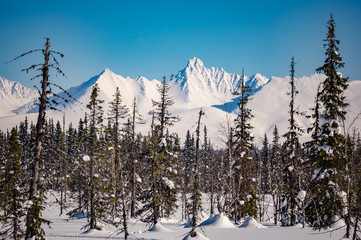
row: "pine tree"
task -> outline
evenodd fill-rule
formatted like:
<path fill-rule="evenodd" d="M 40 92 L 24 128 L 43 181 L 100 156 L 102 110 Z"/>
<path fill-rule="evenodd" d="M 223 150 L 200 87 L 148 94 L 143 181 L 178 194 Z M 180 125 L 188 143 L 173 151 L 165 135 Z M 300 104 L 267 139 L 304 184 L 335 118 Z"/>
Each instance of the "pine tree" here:
<path fill-rule="evenodd" d="M 283 174 L 283 167 L 282 158 L 281 145 L 279 141 L 280 139 L 277 126 L 274 127 L 272 145 L 270 157 L 271 173 L 271 187 L 270 191 L 272 198 L 274 208 L 273 209 L 274 221 L 274 225 L 276 226 L 278 222 L 278 218 L 280 211 L 281 201 L 281 197 L 283 186 L 283 178 L 282 180 Z"/>
<path fill-rule="evenodd" d="M 4 214 L 0 216 L 0 222 L 2 226 L 0 230 L 1 239 L 12 239 L 16 240 L 21 239 L 24 235 L 23 223 L 25 219 L 26 211 L 25 207 L 24 207 L 26 199 L 25 190 L 25 175 L 21 167 L 21 161 L 22 157 L 21 150 L 21 145 L 19 139 L 18 133 L 16 128 L 12 128 L 11 135 L 8 144 L 7 156 L 5 164 L 5 169 L 0 174 L 0 192 L 2 196 L 0 203 L 0 209 L 2 209 Z"/>
<path fill-rule="evenodd" d="M 297 223 L 300 219 L 300 213 L 303 209 L 299 209 L 299 200 L 297 197 L 301 189 L 300 188 L 302 184 L 301 179 L 302 175 L 301 160 L 301 146 L 299 141 L 299 137 L 303 131 L 297 122 L 296 116 L 300 114 L 295 107 L 295 99 L 298 93 L 296 89 L 295 83 L 295 79 L 294 58 L 292 57 L 291 63 L 291 67 L 290 74 L 291 72 L 290 80 L 291 90 L 287 93 L 291 98 L 289 106 L 290 107 L 289 114 L 290 114 L 288 132 L 284 136 L 286 140 L 283 146 L 284 152 L 283 159 L 284 165 L 284 191 L 282 213 L 282 225 L 292 226 Z"/>
<path fill-rule="evenodd" d="M 262 142 L 262 149 L 255 152 L 259 153 L 257 155 L 259 159 L 258 160 L 258 179 L 260 179 L 260 183 L 258 188 L 259 202 L 258 200 L 259 216 L 260 220 L 263 221 L 263 218 L 266 214 L 267 207 L 267 203 L 265 200 L 266 194 L 270 193 L 271 185 L 271 178 L 270 153 L 268 139 L 267 135 L 266 133 Z"/>
<path fill-rule="evenodd" d="M 252 127 L 250 121 L 253 116 L 250 109 L 247 106 L 250 99 L 250 95 L 251 91 L 250 87 L 245 84 L 244 77 L 244 71 L 242 71 L 241 81 L 239 87 L 239 92 L 235 92 L 239 97 L 238 109 L 239 111 L 235 121 L 234 133 L 230 138 L 234 143 L 233 151 L 234 161 L 233 170 L 234 168 L 234 180 L 235 198 L 232 200 L 234 205 L 234 216 L 235 222 L 239 217 L 248 216 L 257 217 L 258 210 L 256 204 L 257 198 L 255 193 L 256 189 L 256 176 L 257 168 L 255 159 L 253 158 L 254 152 L 253 139 L 253 135 L 251 132 Z"/>
<path fill-rule="evenodd" d="M 131 115 L 127 122 L 126 129 L 126 134 L 129 135 L 129 144 L 128 144 L 130 151 L 130 161 L 129 166 L 130 172 L 130 190 L 131 194 L 130 199 L 130 216 L 135 219 L 137 204 L 136 205 L 137 196 L 140 192 L 139 190 L 138 181 L 141 180 L 137 171 L 138 167 L 138 162 L 137 158 L 139 157 L 139 144 L 137 144 L 136 133 L 135 128 L 136 130 L 136 124 L 142 124 L 142 118 L 139 112 L 136 100 L 134 96 L 131 112 Z"/>
<path fill-rule="evenodd" d="M 120 197 L 121 201 L 121 205 L 123 221 L 123 226 L 124 236 L 126 240 L 129 234 L 127 224 L 126 198 L 125 183 L 125 172 L 124 174 L 126 163 L 124 162 L 124 158 L 121 158 L 120 153 L 120 129 L 121 119 L 125 119 L 128 110 L 124 104 L 123 106 L 119 88 L 117 87 L 114 95 L 113 96 L 114 98 L 110 105 L 109 117 L 110 123 L 113 123 L 112 140 L 114 152 L 114 156 L 112 159 L 112 183 L 113 193 L 115 197 L 112 208 L 113 222 L 118 222 L 113 220 L 119 217 L 117 215 L 118 208 L 117 210 L 118 198 Z"/>
<path fill-rule="evenodd" d="M 262 144 L 261 156 L 262 160 L 262 189 L 263 193 L 269 193 L 271 186 L 271 169 L 270 158 L 269 154 L 270 154 L 268 141 L 267 134 L 265 134 Z"/>
<path fill-rule="evenodd" d="M 91 229 L 98 229 L 97 221 L 102 215 L 103 211 L 101 203 L 100 194 L 100 177 L 98 173 L 99 169 L 98 170 L 99 152 L 95 151 L 99 148 L 98 139 L 98 135 L 101 131 L 103 120 L 103 109 L 101 105 L 104 101 L 99 99 L 99 88 L 97 84 L 95 84 L 92 89 L 90 101 L 86 107 L 90 110 L 89 119 L 89 131 L 88 140 L 89 156 L 85 156 L 85 158 L 89 158 L 89 182 L 90 194 L 89 198 L 90 208 L 90 222 L 87 226 Z"/>
<path fill-rule="evenodd" d="M 328 31 L 324 46 L 326 58 L 323 65 L 316 70 L 319 72 L 323 72 L 326 76 L 319 93 L 319 98 L 322 108 L 319 121 L 320 131 L 317 135 L 313 136 L 312 144 L 314 144 L 316 151 L 312 152 L 310 156 L 310 162 L 316 166 L 316 169 L 310 183 L 311 196 L 311 201 L 306 210 L 307 216 L 312 226 L 319 228 L 332 225 L 336 220 L 342 217 L 343 203 L 339 194 L 343 179 L 340 175 L 344 171 L 344 167 L 348 164 L 345 153 L 345 138 L 342 133 L 342 123 L 345 119 L 347 104 L 345 100 L 344 92 L 347 88 L 347 78 L 343 78 L 337 71 L 344 66 L 342 59 L 338 52 L 340 41 L 335 38 L 335 22 L 332 14 L 328 24 Z"/>
<path fill-rule="evenodd" d="M 194 237 L 197 235 L 196 231 L 197 221 L 197 217 L 198 213 L 200 213 L 202 209 L 201 200 L 200 184 L 199 179 L 199 164 L 200 152 L 199 154 L 200 148 L 199 144 L 200 140 L 200 130 L 201 118 L 203 114 L 204 116 L 204 110 L 203 112 L 202 107 L 199 112 L 199 115 L 197 123 L 196 134 L 196 141 L 194 159 L 192 166 L 193 164 L 193 174 L 194 178 L 193 180 L 192 197 L 191 195 L 192 203 L 192 229 L 190 233 L 190 237 Z"/>
<path fill-rule="evenodd" d="M 66 201 L 67 181 L 68 164 L 66 156 L 66 141 L 64 132 L 59 121 L 58 120 L 55 129 L 54 141 L 55 145 L 55 154 L 54 158 L 56 162 L 55 161 L 56 175 L 57 173 L 56 180 L 57 178 L 56 189 L 60 191 L 60 200 L 58 201 L 60 206 L 60 216 L 61 214 L 62 216 Z"/>
<path fill-rule="evenodd" d="M 84 210 L 88 210 L 88 201 L 90 193 L 89 188 L 88 180 L 89 170 L 89 160 L 91 160 L 84 156 L 88 156 L 88 146 L 87 142 L 88 134 L 88 123 L 87 116 L 86 114 L 84 120 L 80 119 L 78 126 L 78 130 L 74 137 L 74 146 L 68 149 L 74 149 L 74 155 L 73 170 L 71 173 L 71 182 L 70 184 L 73 191 L 73 198 L 77 200 L 78 205 L 71 213 L 79 212 L 84 213 Z"/>
<path fill-rule="evenodd" d="M 167 217 L 176 209 L 176 189 L 174 185 L 175 176 L 176 174 L 169 170 L 175 168 L 172 165 L 172 158 L 169 153 L 166 138 L 168 127 L 179 121 L 179 116 L 172 116 L 168 109 L 174 104 L 173 98 L 169 96 L 169 91 L 170 87 L 168 83 L 166 83 L 166 79 L 164 76 L 161 84 L 157 86 L 157 90 L 160 95 L 160 100 L 158 101 L 152 100 L 152 104 L 156 108 L 151 112 L 152 116 L 152 120 L 150 138 L 150 147 L 149 156 L 151 164 L 150 182 L 151 184 L 149 193 L 144 194 L 151 198 L 146 200 L 147 202 L 139 212 L 140 213 L 148 212 L 145 221 L 152 222 L 153 226 L 157 224 L 160 217 Z"/>
<path fill-rule="evenodd" d="M 201 185 L 203 185 L 203 187 L 202 191 L 209 194 L 210 206 L 210 214 L 213 215 L 214 213 L 214 206 L 215 208 L 214 199 L 215 191 L 217 183 L 215 179 L 216 179 L 215 170 L 216 166 L 215 165 L 215 154 L 211 143 L 208 137 L 207 133 L 208 131 L 206 126 L 205 125 L 203 131 L 204 135 L 204 139 L 202 149 L 201 157 L 202 165 L 201 165 L 203 168 L 201 172 L 200 177 Z"/>
<path fill-rule="evenodd" d="M 180 172 L 181 184 L 180 182 L 181 188 L 182 210 L 182 221 L 187 219 L 188 221 L 189 219 L 189 205 L 187 195 L 190 189 L 191 181 L 192 165 L 192 161 L 194 153 L 194 140 L 191 135 L 189 130 L 187 130 L 185 142 L 184 142 L 181 155 L 182 157 L 182 163 L 180 166 Z"/>

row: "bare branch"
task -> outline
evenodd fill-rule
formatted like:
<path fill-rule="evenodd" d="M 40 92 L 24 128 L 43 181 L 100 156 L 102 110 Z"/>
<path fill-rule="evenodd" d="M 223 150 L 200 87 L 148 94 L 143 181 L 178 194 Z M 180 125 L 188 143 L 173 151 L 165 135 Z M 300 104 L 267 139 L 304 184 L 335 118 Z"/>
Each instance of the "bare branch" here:
<path fill-rule="evenodd" d="M 347 133 L 349 133 L 350 128 L 354 125 L 357 120 L 361 118 L 361 112 L 359 112 L 353 119 L 348 128 L 347 129 Z"/>
<path fill-rule="evenodd" d="M 30 79 L 30 80 L 34 80 L 34 79 L 42 76 L 42 74 L 39 74 L 35 76 Z"/>
<path fill-rule="evenodd" d="M 69 97 L 75 102 L 78 102 L 69 92 L 59 85 L 51 82 L 49 82 L 49 84 L 54 86 L 60 89 L 61 90 Z M 61 98 L 67 101 L 69 101 L 62 97 Z"/>
<path fill-rule="evenodd" d="M 58 54 L 62 59 L 64 56 L 65 55 L 59 52 L 50 50 L 49 52 L 51 53 Z"/>
<path fill-rule="evenodd" d="M 30 70 L 32 70 L 39 66 L 42 66 L 42 64 L 34 64 L 29 67 L 25 69 L 20 70 L 24 72 L 24 70 L 27 74 Z M 38 68 L 37 70 L 39 70 Z"/>
<path fill-rule="evenodd" d="M 22 57 L 24 57 L 24 56 L 29 54 L 33 52 L 41 51 L 44 49 L 35 49 L 37 50 L 32 50 L 22 54 L 20 56 L 16 57 L 13 59 L 5 63 L 9 63 L 14 61 Z"/>

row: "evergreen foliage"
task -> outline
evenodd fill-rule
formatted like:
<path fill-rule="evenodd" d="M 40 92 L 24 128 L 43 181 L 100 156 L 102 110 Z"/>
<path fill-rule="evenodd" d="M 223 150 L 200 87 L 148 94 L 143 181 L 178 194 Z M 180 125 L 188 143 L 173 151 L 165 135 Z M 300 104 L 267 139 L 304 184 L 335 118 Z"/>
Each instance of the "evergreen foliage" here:
<path fill-rule="evenodd" d="M 12 128 L 11 135 L 7 145 L 7 151 L 4 170 L 0 172 L 0 191 L 1 195 L 0 208 L 3 214 L 0 214 L 0 222 L 2 225 L 0 232 L 2 239 L 12 239 L 16 240 L 24 237 L 24 222 L 26 214 L 25 202 L 26 200 L 24 192 L 25 192 L 25 175 L 21 167 L 22 156 L 21 151 L 21 145 L 20 143 L 17 128 Z"/>
<path fill-rule="evenodd" d="M 235 120 L 235 125 L 229 139 L 230 143 L 231 160 L 229 162 L 232 173 L 230 175 L 232 179 L 230 184 L 233 189 L 232 205 L 233 207 L 232 213 L 235 223 L 240 217 L 249 216 L 257 218 L 257 214 L 258 212 L 256 203 L 257 199 L 255 192 L 256 190 L 257 164 L 254 158 L 255 150 L 253 143 L 253 135 L 251 132 L 252 127 L 250 121 L 253 116 L 247 105 L 250 99 L 251 88 L 245 84 L 244 77 L 244 73 L 242 70 L 242 76 L 239 85 L 239 91 L 233 94 L 239 95 L 238 114 Z"/>
<path fill-rule="evenodd" d="M 311 197 L 311 202 L 307 208 L 307 216 L 310 222 L 314 227 L 318 228 L 330 226 L 334 223 L 336 219 L 343 217 L 343 210 L 344 204 L 339 193 L 342 191 L 343 179 L 341 175 L 344 171 L 348 161 L 345 152 L 345 138 L 342 132 L 342 124 L 345 119 L 347 103 L 346 104 L 344 93 L 348 86 L 347 79 L 342 77 L 338 70 L 344 66 L 342 59 L 338 52 L 340 41 L 335 38 L 335 22 L 332 14 L 328 23 L 328 31 L 324 46 L 326 58 L 323 65 L 316 70 L 325 74 L 326 78 L 323 82 L 319 93 L 318 94 L 321 107 L 322 107 L 319 122 L 320 133 L 314 135 L 312 143 L 315 147 L 315 151 L 310 154 L 310 162 L 315 165 L 316 169 L 310 183 Z"/>
<path fill-rule="evenodd" d="M 295 106 L 295 99 L 298 93 L 295 84 L 295 70 L 294 68 L 295 64 L 293 56 L 291 60 L 290 81 L 291 90 L 287 93 L 291 98 L 289 106 L 290 107 L 289 114 L 290 114 L 288 132 L 284 136 L 286 140 L 283 146 L 283 156 L 284 186 L 283 184 L 284 189 L 282 209 L 282 224 L 285 225 L 292 226 L 299 222 L 301 218 L 300 216 L 302 211 L 299 206 L 301 201 L 296 197 L 301 190 L 300 186 L 302 185 L 301 179 L 302 175 L 301 145 L 299 141 L 299 136 L 304 132 L 297 122 L 296 116 L 300 114 Z"/>
<path fill-rule="evenodd" d="M 347 103 L 344 94 L 348 81 L 338 72 L 344 65 L 338 51 L 340 41 L 335 38 L 335 22 L 331 14 L 324 46 L 326 59 L 317 71 L 325 74 L 327 78 L 319 85 L 310 117 L 314 123 L 307 129 L 313 139 L 302 146 L 299 139 L 303 131 L 296 119 L 301 115 L 296 105 L 297 96 L 294 57 L 291 61 L 290 82 L 289 125 L 282 144 L 277 126 L 274 126 L 272 141 L 266 134 L 257 140 L 261 143 L 258 149 L 255 145 L 250 122 L 253 117 L 249 104 L 251 92 L 243 74 L 235 94 L 238 98 L 238 114 L 233 124 L 227 121 L 225 149 L 213 149 L 207 132 L 214 129 L 203 128 L 203 143 L 201 136 L 201 121 L 204 111 L 200 109 L 194 135 L 188 129 L 184 141 L 169 128 L 180 119 L 170 112 L 175 100 L 169 95 L 170 87 L 165 78 L 157 88 L 159 100 L 153 100 L 152 121 L 148 134 L 137 133 L 137 124 L 142 123 L 135 97 L 130 112 L 123 102 L 120 90 L 116 89 L 109 107 L 107 127 L 104 127 L 103 101 L 100 97 L 100 90 L 97 84 L 93 86 L 89 102 L 86 106 L 87 112 L 75 127 L 70 123 L 66 128 L 65 123 L 45 118 L 45 109 L 55 109 L 59 96 L 51 97 L 50 85 L 57 86 L 49 82 L 49 69 L 54 68 L 58 73 L 62 73 L 54 56 L 63 54 L 51 51 L 48 38 L 44 49 L 34 50 L 42 52 L 46 62 L 32 66 L 24 71 L 40 70 L 41 84 L 38 119 L 35 125 L 26 119 L 10 132 L 0 132 L 0 239 L 45 239 L 44 224 L 51 224 L 41 216 L 47 204 L 54 204 L 46 198 L 50 193 L 60 207 L 60 214 L 66 213 L 71 216 L 81 215 L 88 218 L 88 223 L 84 228 L 101 230 L 101 223 L 114 224 L 127 240 L 130 235 L 128 228 L 129 218 L 139 218 L 153 226 L 163 218 L 171 217 L 177 207 L 181 207 L 182 222 L 187 222 L 193 227 L 189 236 L 196 237 L 196 229 L 202 209 L 202 200 L 210 202 L 209 214 L 224 213 L 237 224 L 245 217 L 251 216 L 260 220 L 270 220 L 273 216 L 265 216 L 266 196 L 272 198 L 274 225 L 280 222 L 285 226 L 292 226 L 298 223 L 309 224 L 316 229 L 331 227 L 337 221 L 345 221 L 345 238 L 360 239 L 361 197 L 361 136 L 356 128 L 352 134 L 344 130 Z"/>

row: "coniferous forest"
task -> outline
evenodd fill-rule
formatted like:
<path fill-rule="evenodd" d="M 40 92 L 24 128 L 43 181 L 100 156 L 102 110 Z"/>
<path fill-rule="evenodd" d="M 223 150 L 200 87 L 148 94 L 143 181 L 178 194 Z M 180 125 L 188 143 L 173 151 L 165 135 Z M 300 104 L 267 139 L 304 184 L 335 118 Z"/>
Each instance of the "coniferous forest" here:
<path fill-rule="evenodd" d="M 298 106 L 303 104 L 295 100 L 297 94 L 295 74 L 297 67 L 294 57 L 290 58 L 288 128 L 286 133 L 281 133 L 274 125 L 273 136 L 264 135 L 261 147 L 254 144 L 251 121 L 254 117 L 248 103 L 251 99 L 249 87 L 245 85 L 243 73 L 241 83 L 234 95 L 238 97 L 238 117 L 225 129 L 227 141 L 222 149 L 215 148 L 207 135 L 207 126 L 202 124 L 203 108 L 198 114 L 194 132 L 186 129 L 186 139 L 180 139 L 176 133 L 171 132 L 171 126 L 182 118 L 169 111 L 175 100 L 169 93 L 170 87 L 165 77 L 157 89 L 158 95 L 152 102 L 153 108 L 148 112 L 152 119 L 147 135 L 137 131 L 137 126 L 142 123 L 142 117 L 138 112 L 135 95 L 133 105 L 127 106 L 123 103 L 119 88 L 115 89 L 112 102 L 105 102 L 99 98 L 99 88 L 94 84 L 85 115 L 76 123 L 66 124 L 46 117 L 46 109 L 57 109 L 58 103 L 50 97 L 58 95 L 51 90 L 56 87 L 63 89 L 49 78 L 49 70 L 63 74 L 57 58 L 63 58 L 62 53 L 51 50 L 50 39 L 46 40 L 45 48 L 21 54 L 20 58 L 30 54 L 42 54 L 44 62 L 30 66 L 26 71 L 32 74 L 35 70 L 34 80 L 40 81 L 38 122 L 30 122 L 26 119 L 9 131 L 0 131 L 0 239 L 45 239 L 45 226 L 53 224 L 41 214 L 48 204 L 49 196 L 54 199 L 61 215 L 78 216 L 88 218 L 83 230 L 100 229 L 103 224 L 115 225 L 125 239 L 132 238 L 127 220 L 138 218 L 153 228 L 164 218 L 171 217 L 176 210 L 181 212 L 181 221 L 190 225 L 189 237 L 196 237 L 204 202 L 202 198 L 207 200 L 210 214 L 222 214 L 236 225 L 242 220 L 251 217 L 258 221 L 270 220 L 274 225 L 293 226 L 300 224 L 310 226 L 316 230 L 339 224 L 344 239 L 361 239 L 361 139 L 359 129 L 346 132 L 344 124 L 348 103 L 343 94 L 348 86 L 348 80 L 339 73 L 345 65 L 338 50 L 340 42 L 335 35 L 335 21 L 332 14 L 327 24 L 327 33 L 324 43 L 324 62 L 322 66 L 315 66 L 317 72 L 325 74 L 326 78 L 319 86 L 314 102 L 314 107 L 305 113 L 299 111 Z M 304 130 L 297 121 L 297 115 L 303 114 L 312 120 L 312 125 Z M 307 133 L 311 135 L 311 141 L 302 143 L 298 138 Z M 272 203 L 273 209 L 271 217 L 267 213 L 268 203 Z M 70 95 L 61 97 L 67 101 L 77 101 Z M 109 112 L 104 112 L 104 106 L 109 106 Z"/>

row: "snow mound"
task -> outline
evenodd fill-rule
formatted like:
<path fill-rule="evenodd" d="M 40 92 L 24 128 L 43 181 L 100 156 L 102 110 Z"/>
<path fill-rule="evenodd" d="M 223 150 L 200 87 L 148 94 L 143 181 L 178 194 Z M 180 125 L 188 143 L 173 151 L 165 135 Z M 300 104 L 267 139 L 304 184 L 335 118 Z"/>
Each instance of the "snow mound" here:
<path fill-rule="evenodd" d="M 199 222 L 200 223 L 201 223 L 207 219 L 205 213 L 203 212 L 200 213 L 202 214 L 197 213 L 197 226 Z M 184 224 L 184 228 L 187 228 L 192 227 L 192 218 L 191 218 Z"/>
<path fill-rule="evenodd" d="M 243 223 L 240 227 L 243 228 L 268 228 L 259 223 L 252 217 L 247 217 Z"/>
<path fill-rule="evenodd" d="M 181 240 L 209 240 L 209 238 L 208 238 L 202 234 L 198 232 L 197 233 L 195 237 L 191 237 L 189 233 L 186 237 L 185 237 Z"/>
<path fill-rule="evenodd" d="M 156 232 L 173 232 L 173 231 L 163 226 L 162 224 L 158 223 L 154 225 L 153 224 L 152 228 L 151 228 L 147 231 Z"/>
<path fill-rule="evenodd" d="M 228 217 L 221 213 L 222 214 L 217 214 L 213 216 L 212 215 L 206 220 L 204 221 L 199 225 L 204 226 L 209 226 L 219 228 L 236 228 L 236 227 L 228 218 Z"/>
<path fill-rule="evenodd" d="M 336 229 L 341 228 L 346 226 L 346 224 L 344 220 L 344 219 L 341 218 L 341 219 L 338 217 L 334 217 L 333 219 L 334 223 L 331 226 L 331 228 Z"/>

